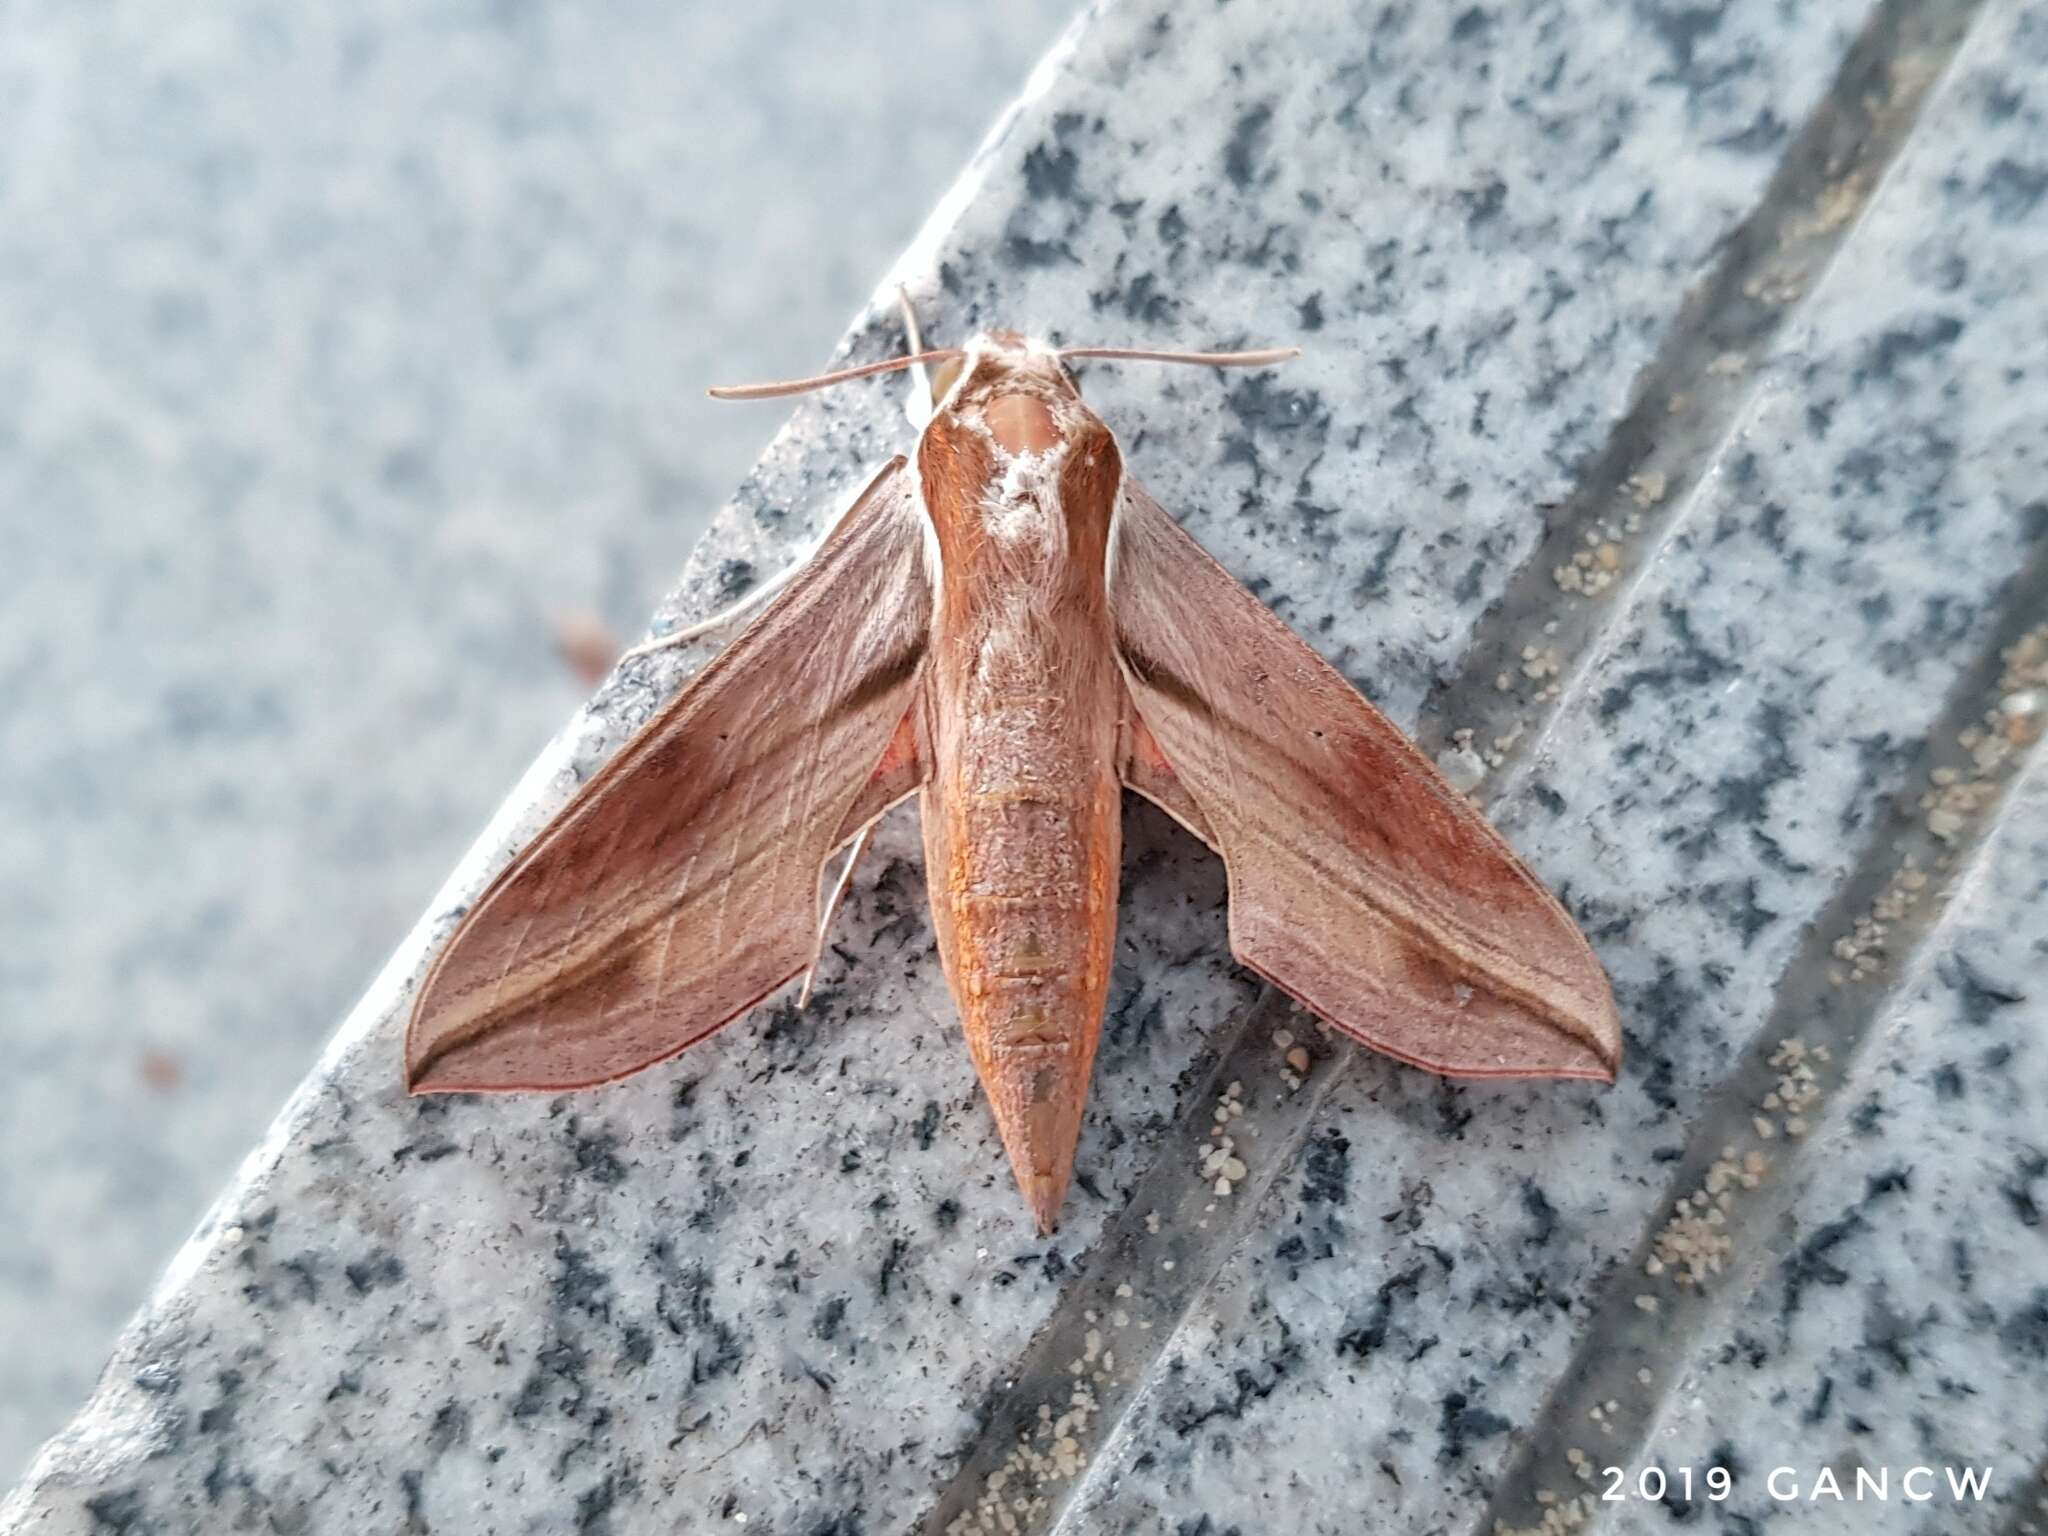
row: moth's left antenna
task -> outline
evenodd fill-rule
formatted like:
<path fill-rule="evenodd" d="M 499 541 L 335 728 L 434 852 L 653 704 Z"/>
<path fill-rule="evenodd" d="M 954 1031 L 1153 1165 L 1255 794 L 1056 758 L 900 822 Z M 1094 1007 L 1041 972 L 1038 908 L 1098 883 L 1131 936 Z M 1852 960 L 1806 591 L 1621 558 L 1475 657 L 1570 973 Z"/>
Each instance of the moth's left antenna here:
<path fill-rule="evenodd" d="M 963 355 L 960 349 L 950 348 L 886 360 L 801 379 L 754 385 L 713 387 L 706 392 L 713 398 L 724 400 L 759 400 L 800 394 L 842 383 L 921 366 L 929 361 L 954 361 Z"/>

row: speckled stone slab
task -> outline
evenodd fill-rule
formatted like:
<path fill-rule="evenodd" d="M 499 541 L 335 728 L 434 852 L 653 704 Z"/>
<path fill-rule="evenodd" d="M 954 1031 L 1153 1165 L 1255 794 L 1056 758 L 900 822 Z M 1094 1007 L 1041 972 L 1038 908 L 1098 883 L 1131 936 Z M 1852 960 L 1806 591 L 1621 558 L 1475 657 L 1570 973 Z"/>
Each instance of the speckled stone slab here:
<path fill-rule="evenodd" d="M 1809 1164 L 1768 1248 L 1745 1258 L 1730 1274 L 1730 1300 L 1683 1365 L 1639 1464 L 1660 1467 L 1675 1493 L 1682 1468 L 1694 1469 L 1695 1504 L 1709 1505 L 1704 1474 L 1711 1465 L 1734 1469 L 1721 1514 L 1761 1530 L 1806 1530 L 1853 1507 L 1859 1531 L 2001 1531 L 2048 1519 L 2048 1482 L 2037 1476 L 2048 1417 L 2048 1246 L 2041 1209 L 2048 1190 L 2048 1078 L 2039 982 L 2048 972 L 2048 772 L 2039 761 L 2009 799 L 1992 845 L 1972 870 L 1899 1000 L 1831 1094 L 1803 1155 Z M 1636 1509 L 1616 1529 L 1662 1530 L 1670 1513 L 1641 1498 L 1639 1471 L 1625 1483 Z M 1980 1475 L 1985 1496 L 1958 1501 L 1953 1477 Z"/>
<path fill-rule="evenodd" d="M 1789 1007 L 1807 998 L 1849 1062 L 1897 969 L 1855 917 L 1891 893 L 1906 841 L 1933 836 L 1913 800 L 1960 727 L 2026 692 L 2025 621 L 2041 598 L 2040 410 L 2021 383 L 2048 361 L 2035 282 L 2048 181 L 2031 156 L 2048 59 L 2025 8 L 1807 6 L 1362 8 L 1292 4 L 1102 8 L 1055 58 L 900 268 L 937 339 L 998 322 L 1065 339 L 1181 346 L 1301 340 L 1302 363 L 1253 377 L 1092 369 L 1085 384 L 1143 480 L 1225 561 L 1407 726 L 1419 724 L 1581 918 L 1617 983 L 1630 1052 L 1616 1088 L 1446 1084 L 1337 1043 L 1229 963 L 1221 867 L 1158 815 L 1131 809 L 1117 973 L 1074 1194 L 1057 1237 L 1035 1239 L 1003 1165 L 932 955 L 912 821 L 892 818 L 855 888 L 809 1011 L 777 1000 L 674 1063 L 598 1093 L 539 1101 L 403 1099 L 397 1046 L 411 987 L 466 898 L 676 683 L 679 663 L 630 663 L 526 779 L 140 1314 L 91 1404 L 0 1514 L 0 1529 L 983 1530 L 1476 1530 L 1542 1514 L 1554 1423 L 1640 1291 L 1684 1320 L 1683 1257 L 1636 1283 L 1706 1147 L 1751 1127 Z M 691 565 L 675 616 L 697 614 L 771 570 L 907 429 L 880 388 L 818 396 L 798 412 Z M 2016 753 L 1982 752 L 1957 768 L 1920 911 L 1944 907 L 1937 854 L 1968 863 Z M 901 345 L 881 304 L 842 349 L 857 360 Z M 1224 1133 L 1249 1176 L 1225 1196 L 1201 1172 Z M 1711 1323 L 1702 1315 L 1641 1357 L 1651 1380 Z"/>

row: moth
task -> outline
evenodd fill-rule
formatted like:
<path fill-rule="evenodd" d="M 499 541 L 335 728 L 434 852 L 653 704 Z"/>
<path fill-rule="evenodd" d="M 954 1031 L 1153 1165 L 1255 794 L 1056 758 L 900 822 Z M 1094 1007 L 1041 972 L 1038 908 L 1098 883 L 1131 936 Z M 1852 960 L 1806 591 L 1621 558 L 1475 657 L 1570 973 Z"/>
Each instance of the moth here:
<path fill-rule="evenodd" d="M 911 355 L 784 384 L 712 392 L 731 398 L 778 396 L 904 368 L 918 370 L 929 412 L 912 453 L 886 463 L 806 559 L 755 595 L 752 621 L 606 764 L 481 895 L 430 969 L 411 1016 L 404 1063 L 411 1092 L 565 1091 L 619 1079 L 683 1051 L 810 970 L 879 816 L 910 795 L 919 799 L 933 929 L 946 978 L 1015 1178 L 1041 1233 L 1053 1230 L 1070 1178 L 1111 975 L 1123 789 L 1152 801 L 1225 861 L 1233 956 L 1345 1035 L 1403 1062 L 1451 1076 L 1613 1079 L 1622 1038 L 1606 975 L 1567 912 L 1411 742 L 1202 548 L 1131 476 L 1114 434 L 1085 404 L 1067 364 L 1086 357 L 1265 367 L 1295 350 L 1198 354 L 1054 347 L 997 329 L 958 347 L 924 351 L 906 307 Z M 821 912 L 826 861 L 848 855 Z"/>

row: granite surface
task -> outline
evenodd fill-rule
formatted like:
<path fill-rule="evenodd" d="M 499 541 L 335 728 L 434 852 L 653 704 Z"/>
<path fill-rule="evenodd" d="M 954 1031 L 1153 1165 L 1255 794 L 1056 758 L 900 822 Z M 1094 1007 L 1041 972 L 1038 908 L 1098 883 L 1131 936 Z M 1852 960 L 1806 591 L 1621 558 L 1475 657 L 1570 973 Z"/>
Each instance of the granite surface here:
<path fill-rule="evenodd" d="M 522 767 L 589 691 L 558 655 L 557 620 L 576 615 L 630 637 L 776 423 L 705 400 L 706 383 L 811 369 L 1073 11 L 1071 0 L 1027 0 L 978 17 L 945 0 L 552 6 L 370 0 L 334 15 L 256 0 L 80 6 L 30 1 L 0 15 L 0 935 L 0 1029 L 11 1049 L 0 1114 L 0 1484 L 10 1484 L 90 1388 L 123 1321 Z M 897 27 L 919 31 L 921 68 L 902 68 Z"/>
<path fill-rule="evenodd" d="M 1333 1041 L 1228 962 L 1221 868 L 1159 815 L 1131 807 L 1117 971 L 1075 1189 L 1058 1235 L 1038 1240 L 1013 1193 L 933 958 L 912 820 L 892 817 L 849 902 L 810 1010 L 775 1001 L 672 1064 L 601 1092 L 540 1102 L 403 1099 L 397 1045 L 411 988 L 462 903 L 679 679 L 684 662 L 630 662 L 534 768 L 365 999 L 123 1339 L 97 1394 L 0 1513 L 1 1530 L 283 1528 L 1229 1531 L 1653 1527 L 1679 1510 L 1596 1500 L 1599 1467 L 1722 1456 L 1738 1495 L 1688 1519 L 1765 1519 L 1760 1468 L 1906 1453 L 1997 1463 L 1991 1503 L 1863 1510 L 1881 1528 L 1993 1529 L 2020 1516 L 2043 1447 L 2029 1261 L 2040 1268 L 2027 934 L 1998 916 L 2042 881 L 2039 770 L 2011 795 L 2048 691 L 2042 462 L 2048 229 L 2048 22 L 2031 6 L 1357 7 L 1288 4 L 1099 8 L 899 265 L 937 339 L 1002 322 L 1066 340 L 1185 345 L 1301 341 L 1301 363 L 1248 378 L 1092 368 L 1085 385 L 1158 498 L 1466 782 L 1582 921 L 1617 985 L 1629 1052 L 1617 1086 L 1449 1085 Z M 896 396 L 876 387 L 807 401 L 716 524 L 664 621 L 703 611 L 774 567 L 867 463 L 906 439 Z M 1201 1176 L 1219 1107 L 1249 1176 L 1226 1197 Z M 1879 1240 L 1917 1198 L 1944 1206 L 1924 1245 Z M 879 357 L 901 341 L 879 302 L 843 351 Z M 2007 1264 L 1996 1285 L 1937 1249 L 1955 1236 Z M 1958 1334 L 1956 1392 L 1936 1380 L 1944 1327 Z"/>
<path fill-rule="evenodd" d="M 1816 1117 L 1804 1171 L 1767 1244 L 1731 1272 L 1727 1302 L 1677 1366 L 1673 1390 L 1646 1441 L 1642 1463 L 1677 1473 L 1716 1464 L 1740 1470 L 1723 1509 L 1758 1530 L 1811 1528 L 1816 1512 L 1842 1508 L 1822 1477 L 1831 1474 L 1844 1502 L 1875 1503 L 1871 1482 L 1887 1471 L 1893 1514 L 1862 1518 L 1862 1529 L 1914 1531 L 2024 1528 L 2023 1519 L 2048 1520 L 2048 1481 L 2036 1477 L 2048 1415 L 2048 1279 L 2042 1211 L 2048 1175 L 2048 1051 L 2044 1049 L 2039 983 L 2048 970 L 2048 774 L 2038 759 L 2007 801 L 1992 843 L 1963 879 L 1942 924 Z M 1983 1511 L 1954 1509 L 1951 1474 L 1981 1473 L 1991 1496 Z M 1670 1512 L 1652 1508 L 1619 1523 L 1617 1530 L 1660 1530 Z M 1937 1496 L 1910 1508 L 1915 1487 Z"/>

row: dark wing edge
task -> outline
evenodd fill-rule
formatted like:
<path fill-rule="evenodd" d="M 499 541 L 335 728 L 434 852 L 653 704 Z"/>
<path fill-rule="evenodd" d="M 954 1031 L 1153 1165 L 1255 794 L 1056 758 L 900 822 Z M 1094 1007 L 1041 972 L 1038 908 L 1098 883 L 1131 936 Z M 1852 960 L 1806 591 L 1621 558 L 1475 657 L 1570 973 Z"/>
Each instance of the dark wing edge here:
<path fill-rule="evenodd" d="M 933 599 L 915 478 L 899 456 L 879 472 L 814 555 L 748 627 L 654 715 L 486 889 L 434 961 L 416 999 L 405 1042 L 409 1091 L 556 1091 L 614 1081 L 671 1056 L 737 1017 L 806 969 L 817 948 L 819 876 L 827 858 L 920 781 L 919 719 Z"/>
<path fill-rule="evenodd" d="M 1216 847 L 1229 871 L 1231 945 L 1238 960 L 1343 1032 L 1392 1057 L 1448 1076 L 1559 1076 L 1611 1081 L 1620 1063 L 1621 1029 L 1606 976 L 1571 917 L 1484 818 L 1404 736 L 1128 478 L 1117 515 L 1111 589 L 1119 658 L 1136 717 L 1127 727 L 1123 780 Z"/>

